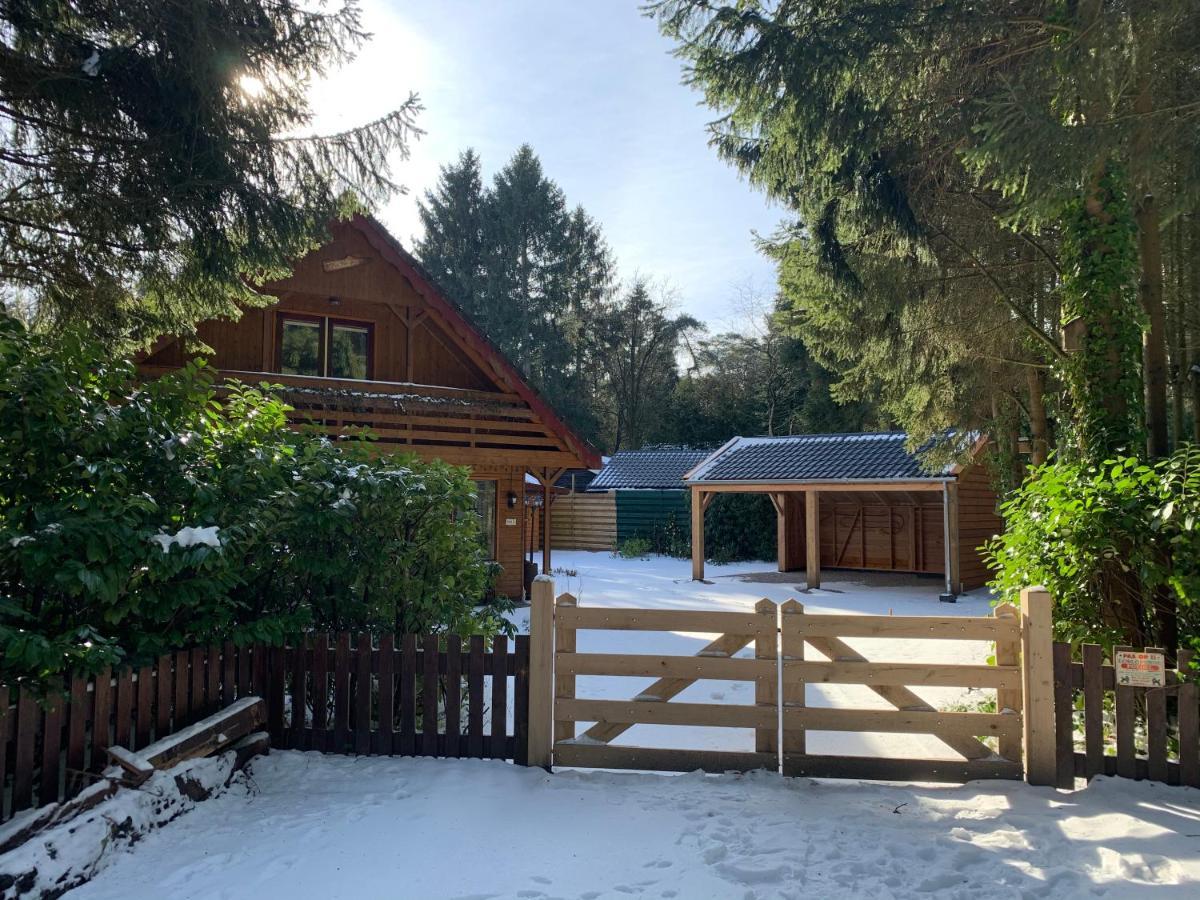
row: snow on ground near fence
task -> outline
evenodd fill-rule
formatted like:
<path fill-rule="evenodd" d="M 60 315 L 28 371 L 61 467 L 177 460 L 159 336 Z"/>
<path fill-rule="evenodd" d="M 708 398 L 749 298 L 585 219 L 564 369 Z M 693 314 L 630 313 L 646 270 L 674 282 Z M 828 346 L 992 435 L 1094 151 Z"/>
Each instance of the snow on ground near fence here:
<path fill-rule="evenodd" d="M 690 560 L 661 557 L 627 560 L 603 552 L 557 551 L 553 557 L 556 591 L 573 593 L 584 606 L 747 611 L 764 598 L 780 603 L 793 598 L 804 604 L 807 612 L 947 616 L 987 616 L 993 609 L 989 591 L 975 590 L 952 605 L 937 601 L 944 583 L 938 578 L 876 573 L 824 571 L 822 589 L 805 592 L 802 572 L 789 573 L 781 584 L 744 581 L 752 572 L 778 578 L 773 561 L 706 567 L 707 584 L 690 581 Z M 961 758 L 939 740 L 924 735 L 809 732 L 807 741 L 808 753 L 927 758 Z M 852 638 L 845 641 L 872 661 L 977 664 L 984 663 L 993 650 L 989 642 L 973 641 Z M 612 743 L 619 745 L 728 750 L 754 750 L 753 732 L 745 729 L 636 725 Z M 695 655 L 714 635 L 656 632 L 580 631 L 577 652 Z M 805 702 L 813 706 L 872 709 L 895 709 L 866 686 L 808 685 Z M 754 704 L 753 682 L 699 681 L 676 698 L 676 702 Z M 579 676 L 576 696 L 588 699 L 632 699 L 654 680 L 623 677 Z M 938 709 L 994 698 L 994 691 L 971 691 L 955 688 L 917 687 L 912 690 Z M 521 631 L 528 631 L 528 609 L 514 617 Z M 825 658 L 808 647 L 805 654 L 814 661 Z M 752 645 L 737 656 L 753 658 Z"/>
<path fill-rule="evenodd" d="M 1002 898 L 1195 897 L 1200 887 L 1200 795 L 1198 790 L 1103 778 L 1075 795 L 1013 782 L 983 782 L 960 787 L 919 787 L 789 779 L 758 772 L 750 776 L 656 775 L 541 771 L 491 761 L 328 757 L 311 753 L 278 752 L 252 763 L 250 779 L 117 855 L 94 881 L 69 895 L 74 900 L 156 900 L 160 898 L 549 898 L 809 898 L 942 896 Z"/>

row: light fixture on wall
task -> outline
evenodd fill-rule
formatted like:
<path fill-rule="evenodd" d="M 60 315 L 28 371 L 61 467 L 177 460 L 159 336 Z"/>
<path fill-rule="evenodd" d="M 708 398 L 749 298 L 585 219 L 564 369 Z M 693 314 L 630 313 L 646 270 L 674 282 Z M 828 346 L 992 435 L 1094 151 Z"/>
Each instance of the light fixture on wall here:
<path fill-rule="evenodd" d="M 518 498 L 516 493 L 510 490 L 507 493 L 506 499 L 508 508 L 511 509 L 516 508 L 518 502 Z"/>
<path fill-rule="evenodd" d="M 329 305 L 333 307 L 337 307 L 341 305 L 341 300 L 337 297 L 333 296 L 329 296 L 328 301 Z"/>

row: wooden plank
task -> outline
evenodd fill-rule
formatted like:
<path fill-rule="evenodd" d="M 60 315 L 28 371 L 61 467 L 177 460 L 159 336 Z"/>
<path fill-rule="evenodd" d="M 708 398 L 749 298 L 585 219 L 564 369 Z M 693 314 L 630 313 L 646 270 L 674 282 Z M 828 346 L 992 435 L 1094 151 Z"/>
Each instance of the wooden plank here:
<path fill-rule="evenodd" d="M 138 672 L 136 686 L 136 730 L 134 748 L 141 748 L 150 742 L 153 724 L 153 692 L 154 686 L 153 669 L 149 666 L 144 666 Z"/>
<path fill-rule="evenodd" d="M 14 747 L 14 763 L 11 800 L 11 812 L 15 813 L 30 808 L 33 804 L 33 778 L 35 767 L 35 750 L 37 737 L 42 716 L 36 698 L 29 689 L 24 687 L 19 690 L 17 713 L 16 733 Z"/>
<path fill-rule="evenodd" d="M 1023 768 L 1020 762 L 1001 759 L 959 760 L 921 759 L 897 759 L 866 757 L 813 755 L 796 757 L 785 760 L 783 774 L 792 777 L 831 778 L 867 780 L 929 782 L 936 783 L 964 783 L 981 779 L 998 780 L 1020 780 L 1023 776 Z"/>
<path fill-rule="evenodd" d="M 112 692 L 111 683 L 112 679 L 110 667 L 106 667 L 95 676 L 93 687 L 93 708 L 90 768 L 94 771 L 100 771 L 103 765 L 105 750 L 112 745 L 110 720 Z"/>
<path fill-rule="evenodd" d="M 267 716 L 266 703 L 260 697 L 252 696 L 240 699 L 223 710 L 203 719 L 188 728 L 160 739 L 142 750 L 138 756 L 158 769 L 167 769 L 185 760 L 212 753 L 234 743 L 243 736 L 259 729 Z"/>
<path fill-rule="evenodd" d="M 1178 654 L 1178 667 L 1181 674 L 1186 673 L 1187 680 L 1182 683 L 1178 689 L 1179 767 L 1180 783 L 1186 786 L 1200 787 L 1200 689 L 1196 681 L 1197 673 L 1189 670 L 1193 655 L 1191 650 L 1181 649 Z"/>
<path fill-rule="evenodd" d="M 480 759 L 483 755 L 484 662 L 484 638 L 479 635 L 472 635 L 469 640 L 468 676 L 468 717 L 467 756 Z"/>
<path fill-rule="evenodd" d="M 198 719 L 208 714 L 208 706 L 206 693 L 207 685 L 205 677 L 205 658 L 206 654 L 204 648 L 196 647 L 191 649 L 190 654 L 191 669 L 190 674 L 190 714 L 193 719 Z"/>
<path fill-rule="evenodd" d="M 535 638 L 533 642 L 534 714 L 537 721 L 533 731 L 537 745 L 534 753 L 535 765 L 550 765 L 550 758 L 543 759 L 550 751 L 549 741 L 540 724 L 543 717 L 553 720 L 553 743 L 575 738 L 575 722 L 558 719 L 551 708 L 544 708 L 558 698 L 575 698 L 576 675 L 570 661 L 577 648 L 576 630 L 563 623 L 559 615 L 563 610 L 578 608 L 578 600 L 567 592 L 554 599 L 554 586 L 552 580 L 547 587 L 534 583 L 534 592 L 541 590 L 546 596 L 532 601 L 536 608 L 531 611 L 531 635 Z M 552 697 L 544 689 L 552 671 L 553 675 Z M 552 637 L 548 637 L 542 630 L 553 630 Z M 549 658 L 550 654 L 554 654 L 553 667 Z"/>
<path fill-rule="evenodd" d="M 312 655 L 312 724 L 311 741 L 312 749 L 321 752 L 326 751 L 329 743 L 328 725 L 330 704 L 329 659 L 329 635 L 325 632 L 317 632 L 312 637 L 313 650 Z"/>
<path fill-rule="evenodd" d="M 272 744 L 278 746 L 284 746 L 287 739 L 285 732 L 284 717 L 286 693 L 287 655 L 284 647 L 271 647 L 269 655 L 270 667 L 267 703 L 267 721 Z M 193 672 L 193 680 L 198 673 Z"/>
<path fill-rule="evenodd" d="M 529 744 L 531 660 L 531 636 L 518 634 L 515 639 L 514 712 L 514 725 L 513 729 L 514 743 L 513 761 L 515 765 L 529 766 Z"/>
<path fill-rule="evenodd" d="M 1167 755 L 1168 733 L 1166 699 L 1167 694 L 1165 687 L 1145 690 L 1148 779 L 1165 783 L 1167 779 Z M 1164 653 L 1163 649 L 1151 647 L 1146 651 Z"/>
<path fill-rule="evenodd" d="M 601 723 L 684 725 L 747 728 L 775 728 L 777 721 L 777 709 L 766 707 L 650 701 L 582 700 L 558 700 L 559 714 L 578 721 L 590 721 Z"/>
<path fill-rule="evenodd" d="M 63 683 L 60 676 L 57 686 L 49 692 L 44 701 L 46 705 L 43 711 L 42 732 L 42 747 L 39 790 L 39 806 L 59 801 L 60 775 L 63 731 L 64 707 Z"/>
<path fill-rule="evenodd" d="M 326 746 L 327 752 L 342 754 L 347 752 L 350 697 L 350 636 L 348 632 L 341 632 L 336 635 L 335 644 L 332 746 Z"/>
<path fill-rule="evenodd" d="M 173 673 L 172 658 L 168 653 L 159 657 L 156 664 L 156 675 L 155 682 L 156 696 L 155 719 L 155 738 L 162 737 L 170 731 L 170 725 L 172 709 L 173 685 Z"/>
<path fill-rule="evenodd" d="M 556 679 L 562 671 L 572 675 L 650 677 L 662 676 L 673 679 L 685 679 L 691 682 L 701 679 L 751 682 L 775 673 L 777 666 L 774 660 L 696 656 L 662 656 L 647 654 L 570 653 L 555 655 Z M 662 696 L 653 686 L 643 692 L 655 696 Z"/>
<path fill-rule="evenodd" d="M 291 725 L 287 739 L 287 746 L 294 749 L 310 749 L 305 738 L 307 723 L 307 692 L 306 688 L 307 676 L 307 641 L 302 635 L 291 655 L 291 689 L 290 693 Z"/>
<path fill-rule="evenodd" d="M 1056 767 L 1056 783 L 1059 788 L 1070 789 L 1074 783 L 1073 710 L 1073 694 L 1071 686 L 1071 646 L 1063 642 L 1053 642 L 1052 653 L 1054 672 L 1055 753 Z"/>
<path fill-rule="evenodd" d="M 507 733 L 507 673 L 508 645 L 507 636 L 498 635 L 493 638 L 492 656 L 491 711 L 491 758 L 504 759 Z"/>
<path fill-rule="evenodd" d="M 554 745 L 555 765 L 594 768 L 687 772 L 699 770 L 716 773 L 753 771 L 760 769 L 776 770 L 778 761 L 775 753 L 763 754 L 748 752 L 685 750 L 598 745 L 583 743 L 566 742 Z"/>
<path fill-rule="evenodd" d="M 1055 710 L 1052 626 L 1052 599 L 1046 589 L 1035 587 L 1021 590 L 1023 670 L 1023 697 L 1024 743 L 1026 778 L 1032 785 L 1053 786 L 1057 783 L 1057 765 L 1055 749 Z"/>
<path fill-rule="evenodd" d="M 174 694 L 173 715 L 170 730 L 176 732 L 191 722 L 190 708 L 189 675 L 189 653 L 185 650 L 178 650 L 174 656 Z"/>
<path fill-rule="evenodd" d="M 1103 652 L 1101 645 L 1086 643 L 1082 645 L 1082 663 L 1085 751 L 1086 766 L 1084 777 L 1090 779 L 1102 773 L 1104 765 L 1103 708 L 1104 693 L 1102 680 Z"/>
<path fill-rule="evenodd" d="M 421 756 L 437 756 L 439 727 L 438 717 L 439 699 L 439 637 L 435 634 L 425 634 L 422 644 L 422 715 Z"/>
<path fill-rule="evenodd" d="M 939 737 L 948 736 L 961 737 L 995 736 L 1021 729 L 1021 717 L 1017 715 L 962 712 L 947 712 L 920 709 L 876 710 L 808 707 L 803 709 L 783 710 L 784 727 L 803 727 L 807 730 L 934 734 Z"/>
<path fill-rule="evenodd" d="M 1020 659 L 1020 644 L 1019 633 L 1010 638 L 998 639 L 995 644 L 996 669 L 1014 672 L 1015 678 L 1011 683 L 996 684 L 997 711 L 1002 713 L 1009 710 L 1020 715 L 1023 707 L 1021 672 L 1019 667 Z M 1023 765 L 1022 741 L 1021 734 L 1001 736 L 998 747 L 999 755 L 1007 760 Z M 1020 613 L 1015 605 L 1007 603 L 996 607 L 992 612 L 995 617 L 1013 622 L 1019 629 Z"/>
<path fill-rule="evenodd" d="M 781 681 L 783 693 L 783 709 L 803 709 L 806 705 L 806 677 L 804 657 L 805 645 L 802 626 L 791 625 L 780 629 L 780 643 L 782 659 Z M 803 728 L 782 729 L 781 744 L 781 754 L 784 761 L 788 756 L 803 755 L 806 751 L 806 734 Z M 804 615 L 804 605 L 794 599 L 789 599 L 780 607 L 781 623 L 789 618 Z M 791 678 L 787 675 L 790 666 Z"/>
<path fill-rule="evenodd" d="M 755 660 L 764 664 L 764 670 L 754 681 L 756 706 L 778 713 L 779 704 L 778 634 L 773 632 L 768 634 L 759 634 L 755 640 Z M 767 754 L 779 751 L 779 739 L 778 720 L 769 727 L 755 729 L 755 752 Z M 765 598 L 756 604 L 754 611 L 765 618 L 775 618 L 778 613 L 776 605 L 771 601 Z"/>
<path fill-rule="evenodd" d="M 134 701 L 133 671 L 127 667 L 120 670 L 116 679 L 116 698 L 114 722 L 114 743 L 127 748 L 130 744 L 130 738 L 132 731 L 132 717 Z"/>
<path fill-rule="evenodd" d="M 268 666 L 269 656 L 268 649 L 262 642 L 256 642 L 252 649 L 252 688 L 249 694 L 265 697 L 269 694 L 268 673 Z"/>
<path fill-rule="evenodd" d="M 866 615 L 807 615 L 803 618 L 805 637 L 854 637 L 991 641 L 1016 638 L 1019 633 L 1016 623 L 992 617 L 888 616 Z"/>
<path fill-rule="evenodd" d="M 402 635 L 399 695 L 400 701 L 400 735 L 399 754 L 409 756 L 416 755 L 416 733 L 415 729 L 416 715 L 416 636 L 412 634 Z"/>
<path fill-rule="evenodd" d="M 697 656 L 716 658 L 730 657 L 747 646 L 752 638 L 748 634 L 721 635 L 698 652 Z M 695 676 L 685 678 L 661 678 L 643 690 L 640 696 L 653 696 L 662 701 L 669 701 L 695 682 Z M 630 728 L 631 724 L 612 722 L 597 722 L 583 734 L 590 742 L 609 743 Z M 556 709 L 556 716 L 562 714 Z"/>
<path fill-rule="evenodd" d="M 1136 763 L 1136 754 L 1134 740 L 1136 721 L 1136 689 L 1128 686 L 1115 685 L 1115 720 L 1117 763 L 1117 773 L 1120 777 L 1137 778 Z M 1131 646 L 1114 646 L 1114 656 L 1120 650 L 1132 650 Z"/>
<path fill-rule="evenodd" d="M 83 786 L 81 775 L 86 763 L 86 746 L 88 722 L 92 712 L 92 695 L 88 690 L 88 679 L 81 675 L 75 675 L 71 679 L 66 761 L 68 772 L 66 783 L 66 799 L 70 798 Z M 6 689 L 0 688 L 0 702 L 4 701 Z M 7 708 L 7 701 L 0 708 L 0 717 Z M 4 772 L 4 767 L 0 764 L 0 772 Z M 0 727 L 0 737 L 4 729 Z M 4 752 L 0 750 L 0 758 Z"/>
<path fill-rule="evenodd" d="M 221 655 L 222 669 L 221 706 L 227 706 L 233 702 L 237 695 L 236 683 L 237 673 L 237 653 L 234 644 L 230 641 L 225 641 Z"/>
<path fill-rule="evenodd" d="M 378 689 L 378 722 L 376 746 L 375 751 L 383 755 L 392 755 L 393 749 L 395 710 L 395 639 L 393 634 L 383 634 L 379 641 Z"/>
<path fill-rule="evenodd" d="M 944 665 L 921 663 L 888 663 L 865 661 L 839 660 L 834 662 L 812 661 L 785 663 L 783 675 L 785 685 L 792 681 L 815 683 L 850 684 L 890 686 L 951 686 L 982 689 L 997 689 L 1020 690 L 1021 674 L 1018 666 L 958 665 Z"/>
<path fill-rule="evenodd" d="M 356 755 L 368 755 L 371 751 L 372 659 L 372 642 L 370 634 L 362 633 L 358 635 L 357 648 L 354 713 L 354 747 Z"/>
<path fill-rule="evenodd" d="M 207 715 L 220 709 L 221 705 L 220 691 L 221 685 L 221 653 L 219 645 L 213 644 L 208 646 L 206 653 L 206 701 L 204 710 Z"/>
<path fill-rule="evenodd" d="M 444 712 L 445 720 L 443 746 L 443 755 L 450 758 L 457 758 L 461 756 L 461 695 L 462 673 L 462 644 L 461 635 L 449 634 L 445 637 L 446 643 L 444 682 Z"/>
<path fill-rule="evenodd" d="M 665 610 L 626 608 L 581 607 L 564 609 L 558 614 L 556 623 L 573 629 L 665 631 L 706 634 L 742 634 L 752 637 L 762 633 L 774 633 L 776 624 L 773 618 L 768 622 L 764 617 L 751 613 L 715 611 Z"/>

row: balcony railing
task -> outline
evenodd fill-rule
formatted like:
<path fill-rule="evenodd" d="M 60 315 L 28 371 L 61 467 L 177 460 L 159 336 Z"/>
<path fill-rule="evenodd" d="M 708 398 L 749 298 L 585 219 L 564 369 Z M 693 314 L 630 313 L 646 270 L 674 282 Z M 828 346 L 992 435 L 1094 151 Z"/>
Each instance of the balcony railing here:
<path fill-rule="evenodd" d="M 288 416 L 298 426 L 310 426 L 340 439 L 355 438 L 366 428 L 380 445 L 395 449 L 407 449 L 453 462 L 544 465 L 565 464 L 563 443 L 541 423 L 525 401 L 515 394 L 409 383 L 326 378 L 219 369 L 219 376 L 255 385 L 264 383 L 275 386 L 275 393 L 294 409 Z M 140 371 L 151 378 L 172 371 L 170 367 L 142 366 Z"/>

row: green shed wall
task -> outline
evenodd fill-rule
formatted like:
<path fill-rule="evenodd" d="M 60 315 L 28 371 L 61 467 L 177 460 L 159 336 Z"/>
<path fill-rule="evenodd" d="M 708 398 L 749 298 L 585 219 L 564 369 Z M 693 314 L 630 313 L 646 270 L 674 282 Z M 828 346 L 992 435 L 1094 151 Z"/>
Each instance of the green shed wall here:
<path fill-rule="evenodd" d="M 685 533 L 690 533 L 690 500 L 687 492 L 683 490 L 617 490 L 615 494 L 617 514 L 617 537 L 619 542 L 635 537 L 650 538 L 657 529 L 666 528 L 673 517 L 677 527 Z"/>

